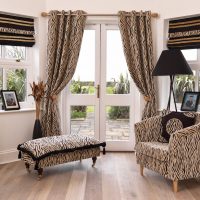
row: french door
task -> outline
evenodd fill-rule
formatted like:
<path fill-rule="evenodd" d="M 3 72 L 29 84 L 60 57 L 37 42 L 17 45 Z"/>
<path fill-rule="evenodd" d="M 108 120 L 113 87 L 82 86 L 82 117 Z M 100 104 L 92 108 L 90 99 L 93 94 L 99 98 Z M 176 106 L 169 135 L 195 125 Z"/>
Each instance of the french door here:
<path fill-rule="evenodd" d="M 138 112 L 138 108 L 134 110 L 134 105 L 137 100 L 136 96 L 138 93 L 130 77 L 123 53 L 121 38 L 119 30 L 117 25 L 101 24 L 94 25 L 89 25 L 85 28 L 78 64 L 75 73 L 70 84 L 68 84 L 64 101 L 66 104 L 66 118 L 64 118 L 65 130 L 69 133 L 74 133 L 93 136 L 102 141 L 107 141 L 107 150 L 116 151 L 132 151 L 134 148 L 134 132 L 135 112 Z"/>

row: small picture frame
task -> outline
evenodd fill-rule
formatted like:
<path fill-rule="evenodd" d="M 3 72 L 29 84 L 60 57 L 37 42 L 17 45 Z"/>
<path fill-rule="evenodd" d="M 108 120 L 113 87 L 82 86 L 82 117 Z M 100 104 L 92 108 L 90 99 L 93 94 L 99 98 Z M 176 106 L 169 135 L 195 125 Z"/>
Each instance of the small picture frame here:
<path fill-rule="evenodd" d="M 198 106 L 199 99 L 199 95 L 200 93 L 198 92 L 185 92 L 184 95 L 181 107 L 181 111 L 196 111 Z"/>
<path fill-rule="evenodd" d="M 17 97 L 16 92 L 15 90 L 1 90 L 1 94 L 3 102 L 3 104 L 2 108 L 7 111 L 8 110 L 19 110 L 20 108 L 19 102 Z"/>

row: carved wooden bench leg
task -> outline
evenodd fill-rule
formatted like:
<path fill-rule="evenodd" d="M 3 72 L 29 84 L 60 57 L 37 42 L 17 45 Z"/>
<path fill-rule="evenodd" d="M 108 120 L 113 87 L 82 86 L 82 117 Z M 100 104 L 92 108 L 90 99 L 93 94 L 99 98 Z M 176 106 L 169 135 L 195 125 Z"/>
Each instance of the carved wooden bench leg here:
<path fill-rule="evenodd" d="M 26 163 L 25 162 L 25 166 L 28 173 L 32 172 L 31 171 L 30 168 L 30 164 Z"/>
<path fill-rule="evenodd" d="M 38 179 L 39 181 L 42 177 L 43 173 L 43 168 L 40 168 L 36 171 L 38 171 Z"/>
<path fill-rule="evenodd" d="M 140 164 L 140 172 L 141 176 L 144 176 L 143 172 L 144 168 L 143 165 Z"/>
<path fill-rule="evenodd" d="M 178 180 L 174 180 L 173 183 L 173 190 L 174 192 L 178 192 Z"/>
<path fill-rule="evenodd" d="M 93 162 L 92 167 L 94 167 L 97 159 L 97 157 L 92 157 Z"/>

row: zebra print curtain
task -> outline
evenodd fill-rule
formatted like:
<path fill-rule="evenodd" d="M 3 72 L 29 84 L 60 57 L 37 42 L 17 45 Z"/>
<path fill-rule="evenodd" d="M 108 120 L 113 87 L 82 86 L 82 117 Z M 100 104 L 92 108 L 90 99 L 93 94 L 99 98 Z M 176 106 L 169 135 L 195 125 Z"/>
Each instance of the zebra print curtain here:
<path fill-rule="evenodd" d="M 48 25 L 48 33 L 47 60 L 48 58 L 47 65 L 47 88 L 45 96 L 48 98 L 44 98 L 42 113 L 42 122 L 43 136 L 61 135 L 59 111 L 57 97 L 71 79 L 73 77 L 77 63 L 81 45 L 85 24 L 86 18 L 83 11 L 77 11 L 73 12 L 69 11 L 69 15 L 64 15 L 66 14 L 65 10 L 60 13 L 57 11 L 51 11 L 49 20 Z M 73 16 L 70 14 L 75 14 Z"/>
<path fill-rule="evenodd" d="M 142 12 L 138 13 L 134 11 L 131 12 L 119 11 L 119 26 L 121 34 L 124 50 L 124 52 L 129 71 L 133 80 L 141 93 L 144 97 L 146 104 L 144 109 L 142 118 L 145 119 L 156 115 L 156 107 L 155 88 L 152 75 L 153 67 L 154 69 L 153 62 L 153 47 L 152 42 L 151 19 L 151 12 Z"/>

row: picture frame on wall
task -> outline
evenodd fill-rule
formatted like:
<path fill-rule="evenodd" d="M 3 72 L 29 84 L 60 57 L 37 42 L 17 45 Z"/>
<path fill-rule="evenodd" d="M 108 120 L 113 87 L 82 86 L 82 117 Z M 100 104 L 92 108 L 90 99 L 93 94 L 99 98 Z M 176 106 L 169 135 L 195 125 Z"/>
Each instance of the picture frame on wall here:
<path fill-rule="evenodd" d="M 1 95 L 3 102 L 3 106 L 2 108 L 7 111 L 8 110 L 18 110 L 20 109 L 20 105 L 17 97 L 16 92 L 15 90 L 1 90 Z"/>
<path fill-rule="evenodd" d="M 181 111 L 197 111 L 198 104 L 199 100 L 199 97 L 200 93 L 198 92 L 192 92 L 186 91 L 184 94 L 184 95 L 181 107 Z"/>

